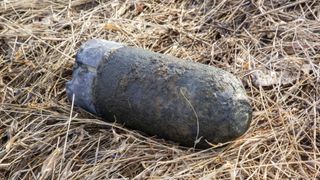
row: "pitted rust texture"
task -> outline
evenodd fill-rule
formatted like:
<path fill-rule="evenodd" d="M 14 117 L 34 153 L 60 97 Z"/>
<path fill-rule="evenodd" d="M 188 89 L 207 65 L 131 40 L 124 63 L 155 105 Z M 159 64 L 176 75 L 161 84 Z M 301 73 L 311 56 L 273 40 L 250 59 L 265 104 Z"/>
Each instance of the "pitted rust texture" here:
<path fill-rule="evenodd" d="M 175 141 L 185 146 L 194 146 L 196 139 L 201 139 L 196 148 L 205 148 L 209 146 L 204 140 L 213 143 L 225 142 L 236 138 L 240 136 L 248 129 L 251 119 L 251 115 L 252 111 L 240 82 L 231 74 L 220 69 L 189 61 L 185 61 L 169 56 L 147 51 L 138 48 L 124 47 L 118 49 L 102 61 L 97 70 L 98 73 L 95 82 L 93 93 L 95 105 L 97 112 L 107 120 L 125 124 L 125 126 L 145 132 L 148 134 Z"/>

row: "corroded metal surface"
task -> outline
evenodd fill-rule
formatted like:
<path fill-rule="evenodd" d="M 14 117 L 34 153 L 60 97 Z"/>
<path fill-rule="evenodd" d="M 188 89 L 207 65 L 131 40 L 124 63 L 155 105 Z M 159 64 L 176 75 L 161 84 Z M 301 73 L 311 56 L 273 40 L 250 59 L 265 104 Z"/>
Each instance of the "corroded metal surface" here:
<path fill-rule="evenodd" d="M 108 42 L 104 44 L 109 48 L 103 55 L 93 56 L 83 52 L 92 53 L 87 47 L 92 47 L 95 42 L 90 40 L 82 47 L 77 56 L 77 61 L 87 57 L 100 59 L 98 65 L 94 66 L 94 70 L 88 70 L 89 74 L 94 71 L 96 73 L 89 87 L 91 100 L 94 107 L 94 112 L 109 121 L 114 121 L 121 123 L 130 128 L 142 131 L 150 135 L 155 135 L 159 137 L 174 141 L 184 146 L 196 146 L 198 148 L 205 148 L 210 146 L 204 140 L 213 143 L 226 142 L 234 139 L 242 135 L 248 128 L 250 124 L 252 110 L 247 98 L 246 93 L 241 84 L 233 75 L 223 70 L 198 63 L 178 59 L 174 57 L 148 51 L 139 48 L 116 46 L 112 51 Z M 72 82 L 68 85 L 70 90 L 69 94 L 85 91 L 77 89 L 72 84 Z M 80 102 L 79 106 L 84 108 L 90 111 L 90 106 L 84 105 Z M 74 72 L 73 79 L 77 76 Z"/>

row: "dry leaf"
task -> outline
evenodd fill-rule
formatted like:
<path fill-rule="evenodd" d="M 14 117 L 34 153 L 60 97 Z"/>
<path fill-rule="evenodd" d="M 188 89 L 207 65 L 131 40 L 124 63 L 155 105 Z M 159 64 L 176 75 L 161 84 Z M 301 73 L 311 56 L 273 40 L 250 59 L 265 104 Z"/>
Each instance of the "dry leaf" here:
<path fill-rule="evenodd" d="M 15 137 L 14 137 L 10 139 L 7 143 L 5 147 L 7 152 L 9 152 L 13 145 L 16 139 Z"/>
<path fill-rule="evenodd" d="M 26 65 L 32 68 L 32 69 L 36 69 L 36 65 L 31 61 L 26 59 L 22 61 L 22 64 Z"/>
<path fill-rule="evenodd" d="M 0 166 L 0 170 L 3 169 L 1 170 L 5 169 L 5 170 L 9 169 L 10 165 L 12 164 L 9 163 L 1 163 Z"/>
<path fill-rule="evenodd" d="M 121 30 L 120 29 L 116 24 L 112 23 L 106 23 L 104 27 L 106 30 L 117 31 Z"/>
<path fill-rule="evenodd" d="M 138 3 L 135 3 L 135 9 L 137 13 L 141 13 L 144 9 L 145 6 L 144 3 L 140 2 L 136 2 Z"/>
<path fill-rule="evenodd" d="M 309 74 L 312 70 L 312 66 L 309 64 L 303 64 L 301 67 L 301 71 L 305 74 Z"/>
<path fill-rule="evenodd" d="M 282 85 L 287 85 L 293 83 L 299 77 L 297 73 L 296 74 L 289 71 L 283 71 L 265 70 L 255 70 L 251 73 L 251 77 L 253 81 L 253 84 L 257 87 L 266 87 L 279 84 Z"/>
<path fill-rule="evenodd" d="M 41 170 L 41 178 L 39 179 L 45 179 L 49 176 L 51 171 L 55 168 L 55 166 L 60 159 L 60 154 L 61 156 L 62 150 L 60 148 L 56 148 L 48 157 L 43 163 Z"/>

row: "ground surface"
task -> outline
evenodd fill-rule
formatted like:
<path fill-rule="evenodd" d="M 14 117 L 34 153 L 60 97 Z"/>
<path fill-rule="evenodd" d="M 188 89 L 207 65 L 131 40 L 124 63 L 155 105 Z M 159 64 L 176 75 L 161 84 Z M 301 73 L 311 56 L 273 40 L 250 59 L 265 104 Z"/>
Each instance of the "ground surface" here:
<path fill-rule="evenodd" d="M 0 2 L 0 179 L 14 178 L 19 179 L 61 179 L 158 178 L 219 178 L 226 179 L 233 178 L 246 179 L 268 178 L 273 179 L 294 177 L 299 178 L 312 178 L 319 177 L 320 159 L 319 83 L 320 79 L 320 0 L 259 0 L 255 1 L 243 0 L 232 1 L 186 0 L 104 1 L 82 0 L 69 1 L 59 0 L 5 0 Z M 138 133 L 103 121 L 77 108 L 71 109 L 71 103 L 66 99 L 65 84 L 71 77 L 74 56 L 81 43 L 90 38 L 101 38 L 120 42 L 187 59 L 219 67 L 235 74 L 244 84 L 251 101 L 254 112 L 251 127 L 244 136 L 222 148 L 221 145 L 213 145 L 212 150 L 196 151 L 179 147 L 155 138 L 149 138 Z"/>

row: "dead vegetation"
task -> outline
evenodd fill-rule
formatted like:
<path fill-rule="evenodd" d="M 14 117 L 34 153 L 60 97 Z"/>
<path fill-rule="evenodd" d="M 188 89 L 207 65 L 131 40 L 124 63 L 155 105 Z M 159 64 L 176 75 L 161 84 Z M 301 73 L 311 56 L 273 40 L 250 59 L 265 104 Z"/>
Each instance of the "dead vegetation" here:
<path fill-rule="evenodd" d="M 194 179 L 198 178 L 211 179 L 262 179 L 315 178 L 320 176 L 320 120 L 319 116 L 320 106 L 320 2 L 316 0 L 273 0 L 261 1 L 239 0 L 235 1 L 217 0 L 143 0 L 102 1 L 84 0 L 5 0 L 0 2 L 0 179 L 94 179 L 127 178 L 146 179 L 167 178 Z M 249 130 L 244 136 L 222 148 L 220 144 L 204 151 L 185 149 L 158 139 L 146 137 L 138 133 L 111 123 L 106 123 L 80 109 L 71 107 L 71 103 L 66 99 L 65 86 L 66 81 L 71 78 L 72 67 L 77 49 L 84 41 L 93 38 L 101 38 L 116 41 L 199 62 L 222 68 L 237 75 L 244 83 L 251 100 L 254 111 L 253 121 Z"/>

